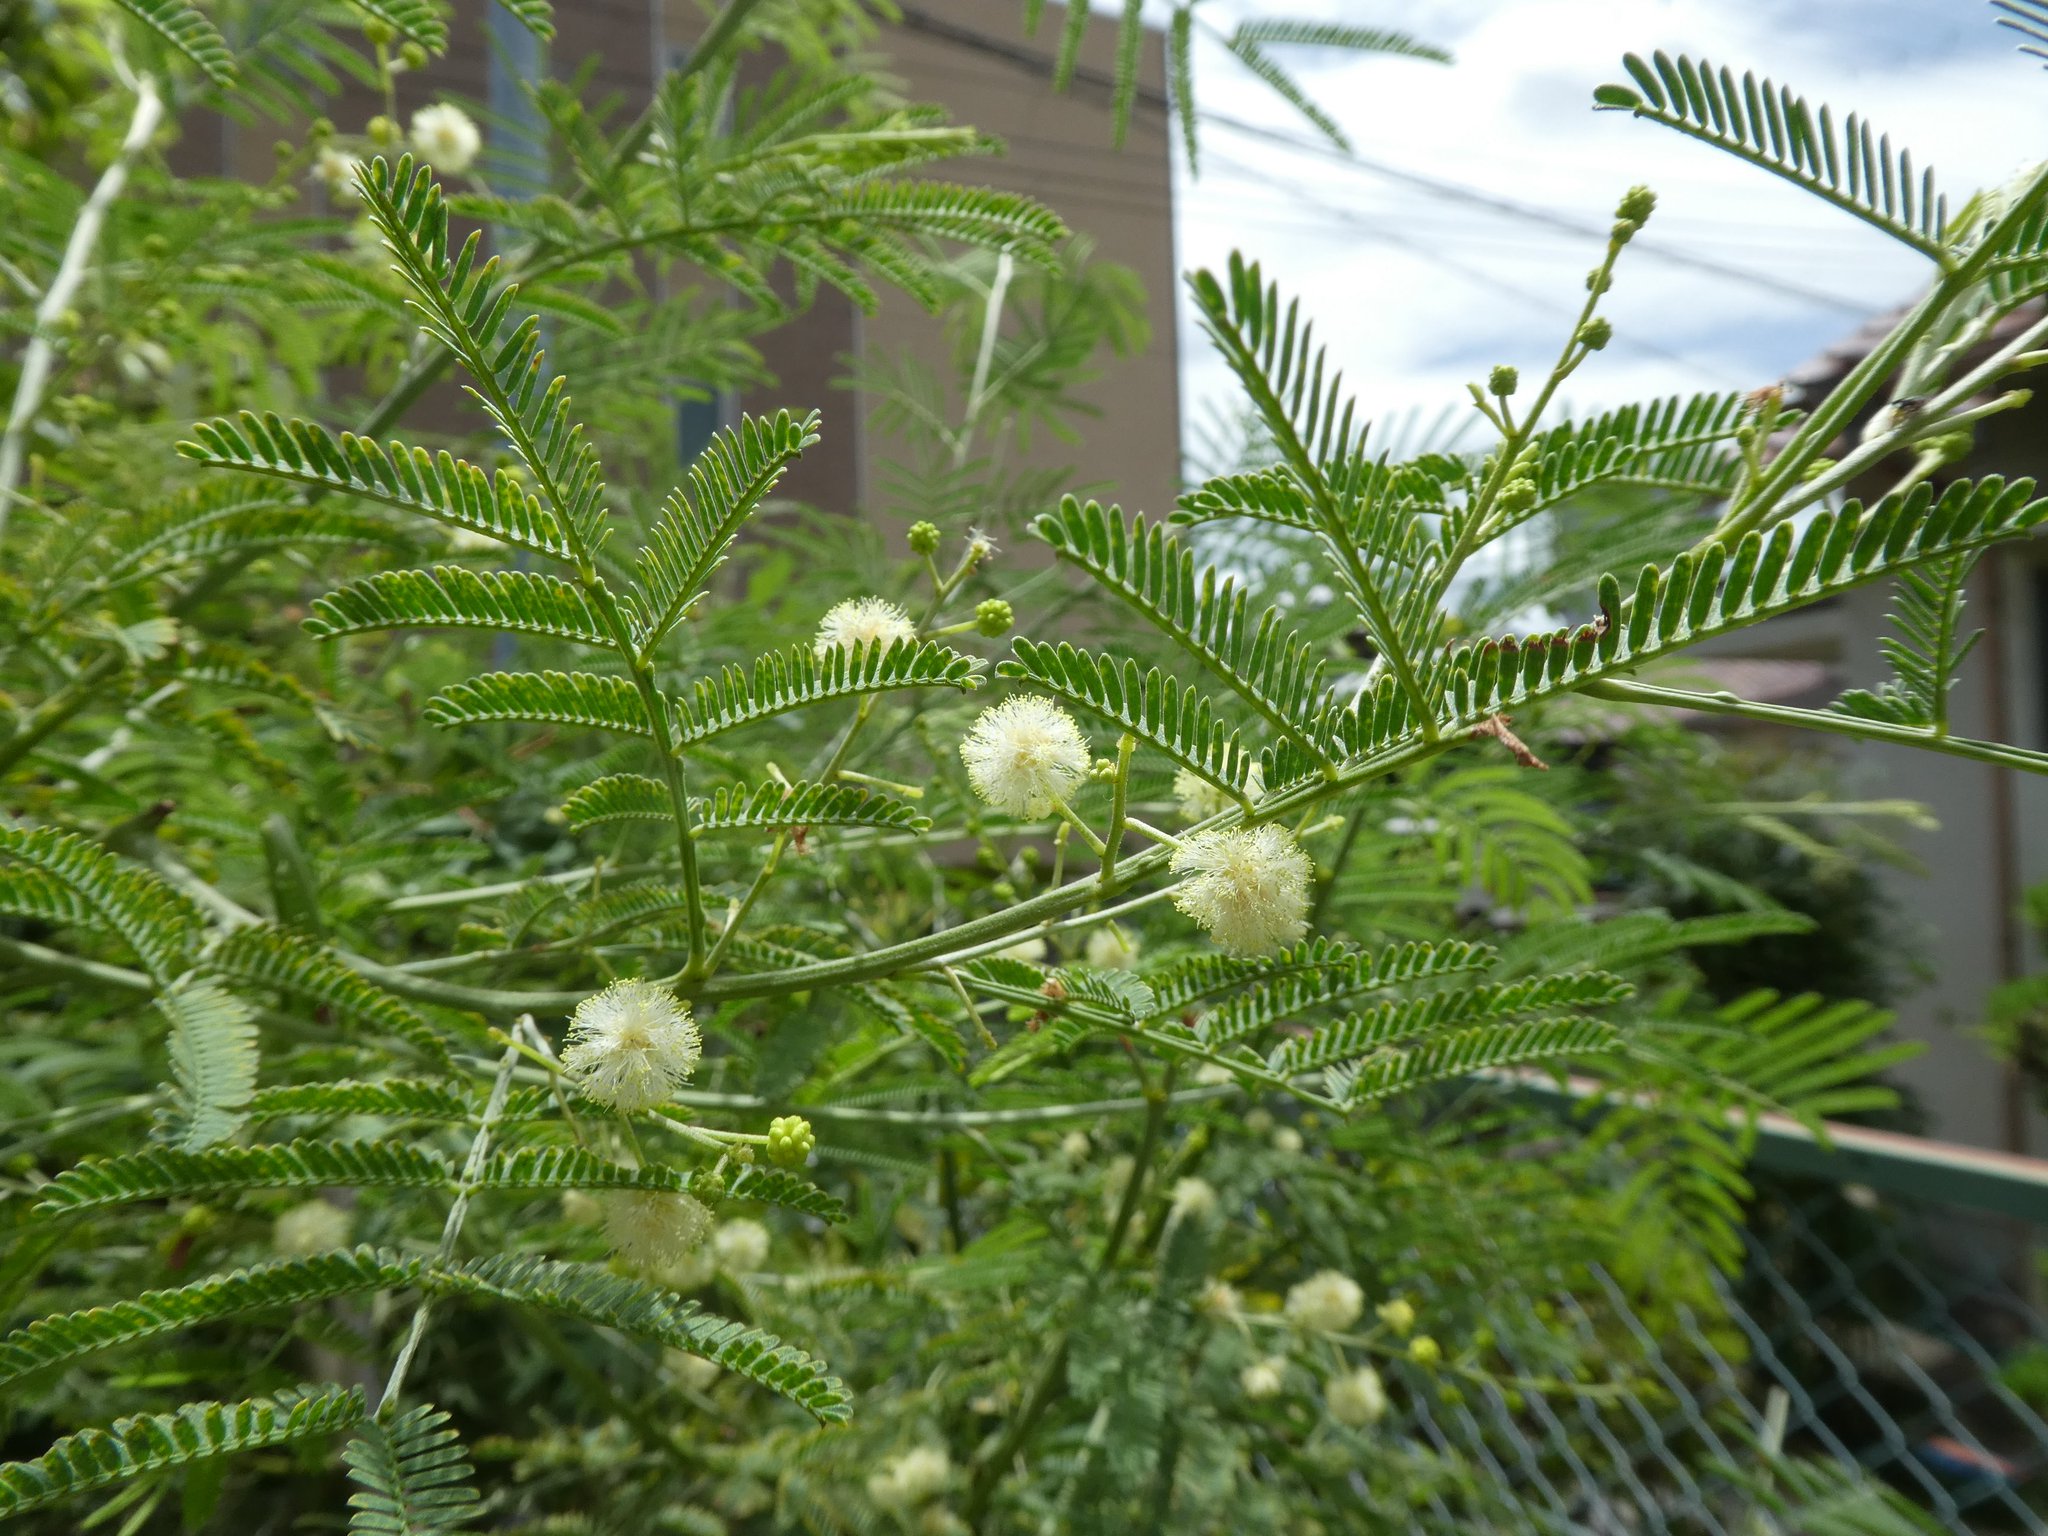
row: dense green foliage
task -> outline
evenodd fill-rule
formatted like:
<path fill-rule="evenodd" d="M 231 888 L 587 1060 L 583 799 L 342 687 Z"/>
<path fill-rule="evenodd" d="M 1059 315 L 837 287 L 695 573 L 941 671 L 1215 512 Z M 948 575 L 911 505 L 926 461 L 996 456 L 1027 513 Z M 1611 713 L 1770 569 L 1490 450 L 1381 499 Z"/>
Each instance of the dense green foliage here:
<path fill-rule="evenodd" d="M 2048 518 L 2030 483 L 1932 481 L 2048 326 L 1983 352 L 1995 323 L 2048 290 L 2048 173 L 1950 207 L 1792 96 L 1661 54 L 1597 98 L 1789 178 L 1929 257 L 1931 288 L 1868 362 L 1803 418 L 1770 389 L 1551 420 L 1559 388 L 1612 334 L 1598 307 L 1655 199 L 1631 189 L 1553 365 L 1472 386 L 1484 448 L 1383 453 L 1299 311 L 1248 258 L 1191 279 L 1197 314 L 1246 396 L 1246 440 L 1170 508 L 1132 515 L 1072 497 L 1021 449 L 1087 427 L 1073 391 L 1102 355 L 1143 345 L 1140 293 L 1035 201 L 920 172 L 994 146 L 868 72 L 865 12 L 834 0 L 730 0 L 633 122 L 541 83 L 546 190 L 518 199 L 484 185 L 467 116 L 303 126 L 347 77 L 380 89 L 451 45 L 442 5 L 78 0 L 12 58 L 3 275 L 16 291 L 0 471 L 0 1137 L 2 1514 L 40 1529 L 365 1531 L 1510 1529 L 1513 1489 L 1415 1425 L 1418 1407 L 1620 1416 L 1653 1392 L 1605 1278 L 1650 1316 L 1715 1317 L 1714 1271 L 1739 1255 L 1752 1114 L 1848 1115 L 1887 1107 L 1885 1019 L 1848 960 L 1824 996 L 1732 984 L 1719 948 L 1810 933 L 1800 882 L 1753 879 L 1722 832 L 1781 847 L 1815 882 L 1853 864 L 1844 805 L 1754 785 L 1628 711 L 1679 704 L 2041 770 L 2048 758 L 1948 730 L 1969 563 Z M 940 311 L 951 361 L 861 358 L 855 372 L 903 453 L 862 520 L 828 520 L 774 499 L 782 476 L 836 425 L 829 400 L 738 420 L 679 463 L 675 402 L 761 377 L 756 341 L 825 292 Z M 1693 642 L 1897 577 L 1891 685 L 1802 712 L 1666 687 L 1655 667 Z M 1765 1449 L 1716 1483 L 1731 1505 L 1868 1533 L 1916 1527 L 1889 1493 Z M 265 183 L 173 175 L 166 151 L 215 107 L 292 133 Z M 1251 21 L 1225 41 L 1284 95 L 1281 46 L 1426 51 L 1393 34 Z M 1836 463 L 1825 455 L 1893 377 L 1921 402 Z M 1589 1113 L 1566 1117 L 1520 1091 L 1571 1075 Z M 1186 3 L 1168 57 L 1191 140 Z M 1866 504 L 1834 493 L 1884 465 L 1897 482 Z M 1504 535 L 1555 533 L 1517 564 Z M 1001 551 L 1040 541 L 1054 575 Z M 542 0 L 505 8 L 546 36 Z"/>

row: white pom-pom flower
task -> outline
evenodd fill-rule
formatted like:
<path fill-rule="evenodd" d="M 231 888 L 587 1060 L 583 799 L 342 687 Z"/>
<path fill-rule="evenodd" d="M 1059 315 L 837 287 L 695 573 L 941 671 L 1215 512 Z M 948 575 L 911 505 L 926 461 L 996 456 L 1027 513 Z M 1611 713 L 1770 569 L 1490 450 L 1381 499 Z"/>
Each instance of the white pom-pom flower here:
<path fill-rule="evenodd" d="M 1196 1309 L 1206 1316 L 1220 1320 L 1237 1317 L 1242 1308 L 1242 1298 L 1235 1287 L 1219 1279 L 1210 1279 L 1195 1302 Z"/>
<path fill-rule="evenodd" d="M 1025 818 L 1043 816 L 1071 793 L 1091 767 L 1090 745 L 1070 715 L 1054 701 L 1034 694 L 1005 700 L 981 714 L 960 747 L 961 755 L 975 792 L 996 809 Z"/>
<path fill-rule="evenodd" d="M 693 1073 L 702 1055 L 701 1034 L 686 1005 L 664 987 L 641 980 L 618 981 L 581 1003 L 573 1014 L 563 1066 L 583 1096 L 627 1115 L 666 1103 Z"/>
<path fill-rule="evenodd" d="M 1325 1405 L 1330 1417 L 1340 1424 L 1352 1427 L 1363 1427 L 1377 1422 L 1386 1414 L 1388 1403 L 1381 1379 L 1372 1367 L 1366 1366 L 1331 1380 L 1325 1388 Z"/>
<path fill-rule="evenodd" d="M 924 1503 L 942 1493 L 951 1479 L 953 1470 L 949 1454 L 941 1447 L 919 1446 L 891 1459 L 867 1479 L 866 1487 L 870 1498 L 877 1506 L 887 1509 L 906 1509 Z"/>
<path fill-rule="evenodd" d="M 461 175 L 474 163 L 482 149 L 482 138 L 478 125 L 459 107 L 445 102 L 420 108 L 413 116 L 410 127 L 412 148 L 442 175 Z"/>
<path fill-rule="evenodd" d="M 337 200 L 356 200 L 361 196 L 355 177 L 361 162 L 355 157 L 331 145 L 325 145 L 319 151 L 313 163 L 313 174 L 324 186 L 329 196 Z"/>
<path fill-rule="evenodd" d="M 1355 1281 L 1338 1271 L 1326 1269 L 1291 1287 L 1285 1300 L 1285 1314 L 1289 1320 L 1309 1331 L 1332 1333 L 1346 1330 L 1358 1321 L 1364 1309 L 1364 1292 Z"/>
<path fill-rule="evenodd" d="M 746 1273 L 759 1270 L 765 1262 L 770 1248 L 770 1235 L 766 1227 L 753 1219 L 739 1218 L 722 1223 L 712 1237 L 712 1250 L 721 1266 L 733 1273 Z"/>
<path fill-rule="evenodd" d="M 1176 905 L 1230 954 L 1249 956 L 1270 953 L 1299 941 L 1306 933 L 1312 863 L 1287 829 L 1270 824 L 1252 828 L 1234 828 L 1200 833 L 1187 839 L 1172 853 L 1172 871 L 1187 877 L 1176 893 Z"/>
<path fill-rule="evenodd" d="M 278 1216 L 274 1224 L 272 1242 L 274 1250 L 283 1258 L 301 1258 L 347 1246 L 352 1236 L 352 1218 L 347 1210 L 323 1200 L 315 1199 L 296 1206 Z"/>
<path fill-rule="evenodd" d="M 1237 806 L 1239 802 L 1207 779 L 1184 767 L 1176 772 L 1171 786 L 1183 816 L 1191 822 L 1200 822 Z M 1247 797 L 1255 804 L 1263 797 L 1263 769 L 1256 761 L 1250 767 L 1246 783 Z"/>
<path fill-rule="evenodd" d="M 1197 1177 L 1182 1177 L 1173 1184 L 1170 1199 L 1170 1214 L 1178 1218 L 1192 1220 L 1206 1220 L 1216 1213 L 1219 1203 L 1217 1191 L 1206 1181 Z"/>
<path fill-rule="evenodd" d="M 1246 1366 L 1239 1374 L 1239 1386 L 1247 1400 L 1255 1401 L 1269 1399 L 1280 1394 L 1285 1386 L 1287 1363 L 1284 1357 L 1266 1357 Z"/>
<path fill-rule="evenodd" d="M 608 1192 L 603 1198 L 603 1231 L 614 1253 L 630 1267 L 653 1275 L 663 1275 L 690 1258 L 703 1243 L 713 1220 L 708 1208 L 690 1195 L 660 1191 L 627 1190 Z"/>
<path fill-rule="evenodd" d="M 917 631 L 914 623 L 906 611 L 896 604 L 878 597 L 862 597 L 841 602 L 826 613 L 820 625 L 814 644 L 815 654 L 822 658 L 835 649 L 861 647 L 865 654 L 884 652 L 899 641 L 915 641 Z"/>
<path fill-rule="evenodd" d="M 1090 934 L 1085 947 L 1085 959 L 1090 966 L 1105 970 L 1134 970 L 1140 950 L 1139 940 L 1114 923 L 1096 929 Z"/>
<path fill-rule="evenodd" d="M 1088 1159 L 1092 1150 L 1091 1138 L 1081 1130 L 1069 1131 L 1062 1139 L 1059 1148 L 1061 1159 L 1070 1166 L 1078 1167 Z"/>
<path fill-rule="evenodd" d="M 1275 1151 L 1288 1156 L 1298 1155 L 1304 1150 L 1305 1142 L 1300 1132 L 1291 1126 L 1281 1126 L 1274 1131 L 1272 1137 L 1272 1145 Z"/>

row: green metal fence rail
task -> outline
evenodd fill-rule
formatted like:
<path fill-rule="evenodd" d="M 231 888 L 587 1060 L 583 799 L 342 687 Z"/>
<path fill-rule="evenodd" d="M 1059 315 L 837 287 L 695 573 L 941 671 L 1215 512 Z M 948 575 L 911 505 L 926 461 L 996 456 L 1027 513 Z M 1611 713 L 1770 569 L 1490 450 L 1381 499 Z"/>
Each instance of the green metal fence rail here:
<path fill-rule="evenodd" d="M 1588 1536 L 1756 1536 L 1753 1507 L 1714 1471 L 1716 1464 L 1753 1462 L 1773 1393 L 1783 1393 L 1785 1449 L 1865 1467 L 1957 1533 L 2048 1532 L 2048 1320 L 2033 1298 L 2034 1242 L 2048 1220 L 2048 1162 L 1854 1127 L 1831 1127 L 1831 1147 L 1794 1122 L 1762 1123 L 1752 1172 L 1757 1184 L 1742 1272 L 1716 1280 L 1721 1316 L 1680 1308 L 1656 1321 L 1643 1316 L 1614 1277 L 1601 1270 L 1548 1298 L 1500 1297 L 1497 1312 L 1503 1341 L 1566 1334 L 1590 1357 L 1616 1360 L 1614 1381 L 1634 1380 L 1639 1391 L 1594 1397 L 1511 1397 L 1494 1387 L 1468 1390 L 1462 1402 L 1416 1405 L 1416 1431 L 1472 1469 L 1479 1488 L 1441 1497 L 1413 1526 L 1418 1532 L 1525 1529 Z M 1516 1087 L 1567 1104 L 1590 1090 L 1521 1080 Z M 1502 1345 L 1508 1364 L 1524 1376 L 1543 1376 L 1546 1363 Z M 1468 1274 L 1460 1282 L 1486 1293 L 1486 1277 Z"/>

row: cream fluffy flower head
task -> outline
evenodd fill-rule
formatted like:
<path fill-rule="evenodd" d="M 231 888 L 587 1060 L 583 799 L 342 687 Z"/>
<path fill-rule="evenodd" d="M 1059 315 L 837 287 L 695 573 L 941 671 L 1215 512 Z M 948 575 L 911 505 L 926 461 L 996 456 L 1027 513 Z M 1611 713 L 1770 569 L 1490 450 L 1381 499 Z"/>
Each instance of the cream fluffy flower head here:
<path fill-rule="evenodd" d="M 1173 852 L 1172 871 L 1187 876 L 1175 897 L 1177 907 L 1204 929 L 1228 953 L 1247 956 L 1270 953 L 1300 940 L 1306 933 L 1312 863 L 1288 830 L 1269 824 L 1250 829 L 1234 828 L 1195 834 Z"/>
<path fill-rule="evenodd" d="M 479 126 L 459 107 L 446 102 L 423 107 L 414 113 L 410 128 L 410 139 L 413 149 L 442 175 L 460 175 L 470 168 L 483 148 Z"/>
<path fill-rule="evenodd" d="M 870 656 L 878 650 L 884 652 L 899 641 L 915 641 L 916 626 L 906 611 L 896 604 L 873 596 L 844 601 L 829 610 L 821 622 L 814 644 L 814 653 L 822 658 L 835 649 L 859 646 Z"/>
<path fill-rule="evenodd" d="M 904 1509 L 924 1503 L 944 1491 L 952 1476 L 953 1468 L 948 1452 L 943 1447 L 919 1446 L 891 1459 L 867 1479 L 867 1493 L 876 1506 L 891 1509 Z"/>
<path fill-rule="evenodd" d="M 996 704 L 980 716 L 961 745 L 960 752 L 974 790 L 994 808 L 1016 816 L 1039 817 L 1049 813 L 1055 799 L 1064 800 L 1092 767 L 1089 744 L 1068 712 L 1052 700 L 1038 695 L 1021 695 Z"/>
<path fill-rule="evenodd" d="M 759 1270 L 765 1262 L 770 1248 L 770 1233 L 761 1223 L 747 1218 L 739 1218 L 722 1223 L 712 1238 L 712 1250 L 721 1266 L 734 1273 L 745 1273 Z"/>
<path fill-rule="evenodd" d="M 1272 1356 L 1254 1362 L 1243 1369 L 1239 1376 L 1239 1385 L 1245 1397 L 1253 1401 L 1269 1399 L 1280 1394 L 1285 1386 L 1287 1363 L 1284 1357 Z"/>
<path fill-rule="evenodd" d="M 348 1210 L 316 1198 L 296 1206 L 278 1216 L 274 1224 L 272 1242 L 274 1250 L 283 1258 L 301 1258 L 347 1246 L 352 1234 L 352 1219 Z"/>
<path fill-rule="evenodd" d="M 331 145 L 325 145 L 319 151 L 313 163 L 313 175 L 323 184 L 329 195 L 337 200 L 357 200 L 360 196 L 355 174 L 361 162 L 355 157 Z"/>
<path fill-rule="evenodd" d="M 665 1104 L 693 1073 L 702 1053 L 701 1035 L 686 1005 L 665 988 L 642 980 L 617 981 L 578 1005 L 572 1018 L 563 1065 L 583 1096 L 625 1114 Z"/>
<path fill-rule="evenodd" d="M 1085 959 L 1090 966 L 1105 970 L 1133 970 L 1140 952 L 1140 946 L 1137 938 L 1112 922 L 1091 932 L 1085 947 Z"/>
<path fill-rule="evenodd" d="M 689 1258 L 703 1243 L 713 1221 L 709 1209 L 690 1195 L 662 1191 L 626 1190 L 607 1192 L 603 1197 L 603 1229 L 613 1252 L 630 1267 L 656 1276 Z"/>
<path fill-rule="evenodd" d="M 1200 822 L 1237 806 L 1238 802 L 1224 791 L 1191 770 L 1183 768 L 1176 772 L 1171 788 L 1182 813 L 1189 822 Z M 1246 782 L 1246 794 L 1255 805 L 1263 796 L 1263 769 L 1255 762 L 1251 765 Z"/>
<path fill-rule="evenodd" d="M 1377 1422 L 1386 1414 L 1388 1403 L 1381 1379 L 1372 1367 L 1365 1366 L 1331 1380 L 1325 1388 L 1325 1405 L 1331 1418 L 1349 1427 L 1363 1427 Z"/>
<path fill-rule="evenodd" d="M 1220 1320 L 1236 1317 L 1242 1309 L 1242 1298 L 1235 1287 L 1220 1279 L 1210 1279 L 1194 1303 L 1198 1311 L 1209 1317 Z"/>
<path fill-rule="evenodd" d="M 1217 1191 L 1206 1181 L 1197 1177 L 1181 1177 L 1173 1184 L 1170 1200 L 1170 1214 L 1183 1219 L 1205 1220 L 1214 1215 L 1218 1208 L 1219 1202 Z"/>
<path fill-rule="evenodd" d="M 1338 1271 L 1326 1269 L 1291 1287 L 1285 1300 L 1285 1314 L 1289 1320 L 1308 1330 L 1318 1332 L 1340 1332 L 1357 1323 L 1364 1309 L 1364 1292 L 1354 1280 Z"/>

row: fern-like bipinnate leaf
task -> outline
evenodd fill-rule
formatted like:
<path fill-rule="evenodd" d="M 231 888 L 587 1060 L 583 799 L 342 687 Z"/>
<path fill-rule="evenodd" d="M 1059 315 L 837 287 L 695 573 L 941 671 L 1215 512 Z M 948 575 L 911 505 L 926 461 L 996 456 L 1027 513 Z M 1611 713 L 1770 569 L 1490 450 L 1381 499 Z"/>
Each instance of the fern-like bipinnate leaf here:
<path fill-rule="evenodd" d="M 1197 568 L 1194 555 L 1158 525 L 1148 525 L 1141 516 L 1126 522 L 1118 511 L 1066 497 L 1058 514 L 1041 517 L 1036 528 L 1059 556 L 1080 567 L 1200 662 L 1308 759 L 1333 770 L 1332 717 L 1340 708 L 1325 685 L 1325 663 L 1301 637 L 1280 628 L 1277 609 L 1252 619 L 1248 592 L 1210 566 Z"/>
<path fill-rule="evenodd" d="M 370 500 L 557 559 L 568 559 L 571 550 L 554 515 L 510 473 L 501 469 L 494 477 L 442 450 L 439 454 L 393 441 L 388 446 L 344 432 L 338 438 L 315 424 L 244 411 L 237 419 L 220 418 L 193 426 L 193 439 L 177 444 L 181 455 L 203 465 L 263 475 Z"/>
<path fill-rule="evenodd" d="M 91 1428 L 63 1437 L 44 1455 L 31 1461 L 0 1464 L 0 1519 L 25 1513 L 71 1496 L 143 1474 L 240 1451 L 291 1444 L 353 1427 L 367 1416 L 363 1389 L 332 1387 L 234 1403 L 194 1402 L 168 1413 L 140 1414 L 117 1420 L 106 1429 Z"/>
<path fill-rule="evenodd" d="M 1667 570 L 1644 567 L 1629 598 L 1612 575 L 1601 580 L 1599 620 L 1547 634 L 1482 642 L 1457 651 L 1447 665 L 1447 688 L 1454 721 L 1473 723 L 1576 685 L 1625 671 L 1713 635 L 1744 627 L 1840 591 L 2030 532 L 2048 517 L 2048 500 L 2035 500 L 2032 480 L 1952 482 L 1938 496 L 1924 484 L 1866 509 L 1858 502 L 1818 514 L 1800 530 L 1781 522 L 1766 535 L 1752 530 L 1732 551 L 1717 541 L 1678 557 Z"/>
<path fill-rule="evenodd" d="M 226 1319 L 338 1296 L 409 1287 L 417 1282 L 422 1261 L 364 1246 L 254 1266 L 74 1312 L 44 1317 L 0 1339 L 0 1386 L 99 1351 Z"/>
<path fill-rule="evenodd" d="M 489 673 L 449 687 L 429 701 L 423 715 L 432 724 L 445 727 L 494 722 L 522 722 L 574 726 L 649 738 L 654 733 L 641 695 L 629 680 L 616 676 L 550 671 L 541 673 Z"/>
<path fill-rule="evenodd" d="M 519 571 L 475 572 L 459 566 L 439 566 L 432 569 L 385 572 L 363 578 L 315 600 L 304 628 L 319 638 L 407 627 L 479 628 L 571 640 L 609 650 L 615 643 L 579 588 L 556 577 Z"/>
<path fill-rule="evenodd" d="M 185 976 L 158 994 L 156 1004 L 170 1024 L 168 1046 L 174 1086 L 175 1145 L 183 1151 L 197 1151 L 225 1140 L 240 1130 L 258 1073 L 258 1045 L 254 1009 L 210 978 Z"/>
<path fill-rule="evenodd" d="M 744 785 L 721 787 L 698 806 L 699 818 L 694 830 L 700 834 L 818 826 L 840 826 L 914 832 L 928 829 L 931 822 L 903 800 L 859 785 L 801 781 L 789 784 L 766 783 L 750 788 Z"/>
<path fill-rule="evenodd" d="M 1715 146 L 1791 182 L 1941 263 L 1950 258 L 1946 198 L 1937 191 L 1931 170 L 1916 174 L 1910 157 L 1852 112 L 1837 130 L 1831 111 L 1823 105 L 1816 113 L 1803 97 L 1747 72 L 1738 79 L 1729 69 L 1658 52 L 1647 61 L 1631 53 L 1623 62 L 1635 86 L 1608 84 L 1595 93 L 1598 107 L 1629 112 Z"/>
<path fill-rule="evenodd" d="M 833 648 L 820 655 L 809 644 L 759 657 L 750 670 L 728 664 L 717 678 L 697 680 L 689 697 L 674 700 L 675 739 L 680 747 L 694 746 L 724 733 L 818 703 L 912 687 L 945 687 L 968 692 L 981 685 L 980 662 L 940 642 L 904 640 L 887 647 Z"/>
<path fill-rule="evenodd" d="M 824 1423 L 844 1422 L 850 1415 L 850 1394 L 820 1361 L 765 1332 L 703 1313 L 694 1303 L 677 1300 L 669 1292 L 595 1266 L 564 1263 L 535 1257 L 504 1255 L 436 1270 L 431 1283 L 439 1293 L 493 1298 L 555 1312 L 701 1356 L 798 1404 Z"/>
<path fill-rule="evenodd" d="M 236 76 L 235 60 L 222 35 L 205 14 L 187 0 L 115 0 L 118 5 L 157 34 L 200 69 L 216 87 L 233 84 Z"/>
<path fill-rule="evenodd" d="M 188 966 L 203 919 L 190 901 L 152 873 L 125 862 L 84 837 L 52 827 L 31 827 L 0 819 L 0 910 L 60 923 L 85 925 L 113 933 L 132 951 L 159 986 L 169 986 Z"/>
<path fill-rule="evenodd" d="M 266 925 L 246 925 L 225 937 L 207 954 L 207 966 L 215 972 L 276 991 L 404 1043 L 429 1064 L 449 1071 L 454 1067 L 446 1043 L 438 1031 L 412 1007 L 355 972 L 316 941 L 282 928 Z"/>
<path fill-rule="evenodd" d="M 1880 641 L 1880 649 L 1895 675 L 1875 691 L 1851 690 L 1833 706 L 1846 714 L 1898 724 L 1930 727 L 1938 736 L 1948 733 L 1948 699 L 1962 664 L 1981 637 L 1982 631 L 1964 632 L 1961 624 L 1968 582 L 1978 558 L 1972 551 L 1929 560 L 1922 568 L 1906 570 L 1899 578 L 1891 620 L 1895 633 Z"/>
<path fill-rule="evenodd" d="M 999 676 L 1028 682 L 1114 724 L 1249 806 L 1247 784 L 1256 759 L 1237 731 L 1220 718 L 1211 701 L 1156 668 L 1141 670 L 1135 661 L 1117 662 L 1062 642 L 1052 646 L 1020 638 L 1012 642 L 1014 659 L 999 664 Z"/>
<path fill-rule="evenodd" d="M 470 1523 L 478 1513 L 479 1497 L 472 1484 L 473 1469 L 446 1412 L 422 1403 L 386 1420 L 371 1419 L 363 1423 L 342 1453 L 351 1479 L 359 1489 L 348 1498 L 352 1513 L 349 1529 L 358 1536 L 440 1536 Z"/>
<path fill-rule="evenodd" d="M 267 1188 L 317 1188 L 330 1186 L 435 1188 L 447 1185 L 453 1179 L 453 1167 L 438 1154 L 387 1142 L 304 1140 L 291 1143 L 245 1147 L 218 1147 L 196 1152 L 162 1149 L 82 1161 L 42 1186 L 33 1213 L 43 1217 L 73 1215 L 139 1201 Z"/>
<path fill-rule="evenodd" d="M 403 39 L 413 42 L 435 54 L 445 52 L 448 41 L 448 28 L 440 7 L 431 0 L 347 0 L 351 7 L 390 26 Z"/>
<path fill-rule="evenodd" d="M 791 464 L 819 439 L 816 411 L 798 419 L 785 410 L 770 418 L 742 417 L 737 426 L 719 432 L 688 468 L 688 486 L 670 492 L 637 560 L 640 576 L 635 595 L 639 612 L 634 639 L 641 654 L 646 656 L 701 597 L 703 584 L 724 560 L 739 530 Z"/>

